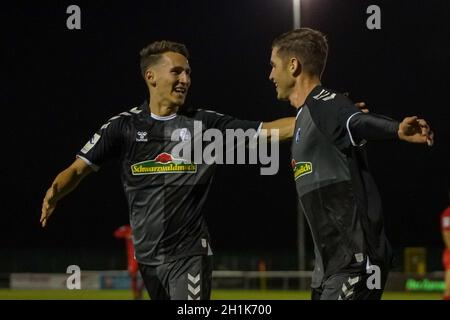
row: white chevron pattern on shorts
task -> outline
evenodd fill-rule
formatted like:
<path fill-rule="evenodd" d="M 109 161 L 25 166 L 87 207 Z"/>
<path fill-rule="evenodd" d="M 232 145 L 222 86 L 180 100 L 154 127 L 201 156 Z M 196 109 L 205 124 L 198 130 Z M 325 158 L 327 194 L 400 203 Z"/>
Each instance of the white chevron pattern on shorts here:
<path fill-rule="evenodd" d="M 359 280 L 359 276 L 355 276 L 357 277 L 351 278 L 350 276 L 348 281 L 351 286 L 354 286 Z"/>
<path fill-rule="evenodd" d="M 197 295 L 200 291 L 200 285 L 196 287 L 192 287 L 189 283 L 188 285 L 188 289 L 192 294 Z"/>
<path fill-rule="evenodd" d="M 343 283 L 341 291 L 343 292 L 339 295 L 338 300 L 348 299 L 352 298 L 351 297 L 354 293 L 354 288 L 355 284 L 359 282 L 360 278 L 361 277 L 357 276 L 353 278 L 351 277 L 348 278 L 347 283 Z"/>
<path fill-rule="evenodd" d="M 195 277 L 194 277 L 190 274 L 188 272 L 188 280 L 192 282 L 194 284 L 196 284 L 200 279 L 200 274 L 199 274 Z"/>
<path fill-rule="evenodd" d="M 201 289 L 200 278 L 200 274 L 195 275 L 195 276 L 188 273 L 188 300 L 200 300 L 200 295 L 197 294 L 199 294 Z M 192 293 L 192 297 L 191 295 Z"/>

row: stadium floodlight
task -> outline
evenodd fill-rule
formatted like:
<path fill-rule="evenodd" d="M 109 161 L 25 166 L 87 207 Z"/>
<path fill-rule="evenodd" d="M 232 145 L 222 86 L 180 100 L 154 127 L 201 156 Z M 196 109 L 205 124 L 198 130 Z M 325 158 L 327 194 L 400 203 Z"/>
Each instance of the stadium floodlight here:
<path fill-rule="evenodd" d="M 305 236 L 305 218 L 304 213 L 300 205 L 298 203 L 297 209 L 298 223 L 297 221 L 298 253 L 298 269 L 302 271 L 306 269 L 306 257 L 305 252 L 306 248 L 305 241 L 306 237 Z M 300 28 L 301 24 L 301 0 L 293 0 L 293 25 L 294 29 Z M 300 284 L 301 289 L 304 289 L 303 278 Z"/>
<path fill-rule="evenodd" d="M 301 24 L 301 0 L 293 0 L 293 21 L 294 29 L 296 29 L 300 28 Z"/>

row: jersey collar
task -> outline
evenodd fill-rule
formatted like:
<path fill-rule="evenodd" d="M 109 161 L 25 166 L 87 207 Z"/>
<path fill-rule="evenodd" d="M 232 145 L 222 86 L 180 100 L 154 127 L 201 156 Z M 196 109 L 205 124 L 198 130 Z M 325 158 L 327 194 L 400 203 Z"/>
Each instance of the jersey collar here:
<path fill-rule="evenodd" d="M 142 105 L 141 106 L 142 109 L 145 113 L 146 118 L 148 116 L 153 119 L 155 120 L 162 121 L 166 121 L 171 120 L 177 117 L 177 114 L 173 114 L 168 116 L 160 116 L 155 114 L 151 112 L 149 107 L 148 105 L 148 101 L 144 101 Z"/>
<path fill-rule="evenodd" d="M 310 101 L 314 95 L 318 94 L 323 88 L 324 87 L 320 84 L 319 84 L 313 88 L 311 92 L 310 92 L 306 98 L 304 103 L 298 108 L 299 110 L 297 113 L 297 117 L 298 117 L 300 113 L 304 106 L 308 105 L 308 101 Z"/>
<path fill-rule="evenodd" d="M 156 120 L 162 121 L 166 121 L 174 119 L 177 115 L 176 113 L 168 116 L 159 116 L 153 113 L 150 113 L 151 118 L 155 119 Z"/>

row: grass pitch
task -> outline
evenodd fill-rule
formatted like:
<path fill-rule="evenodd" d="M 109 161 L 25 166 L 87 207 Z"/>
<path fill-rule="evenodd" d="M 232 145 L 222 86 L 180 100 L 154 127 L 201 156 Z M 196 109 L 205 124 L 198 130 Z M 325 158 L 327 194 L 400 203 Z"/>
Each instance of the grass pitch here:
<path fill-rule="evenodd" d="M 127 290 L 9 290 L 0 290 L 0 300 L 132 300 L 131 292 Z M 258 290 L 213 290 L 212 295 L 213 300 L 310 300 L 310 292 L 306 291 L 282 291 L 268 290 L 264 291 Z M 442 300 L 442 294 L 438 293 L 392 292 L 385 292 L 383 296 L 383 300 Z M 144 299 L 148 299 L 147 294 Z"/>

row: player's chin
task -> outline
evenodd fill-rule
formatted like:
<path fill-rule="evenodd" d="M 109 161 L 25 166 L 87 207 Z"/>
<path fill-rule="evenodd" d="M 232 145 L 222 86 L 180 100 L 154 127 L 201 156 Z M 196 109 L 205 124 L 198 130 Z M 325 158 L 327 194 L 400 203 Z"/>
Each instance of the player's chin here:
<path fill-rule="evenodd" d="M 185 96 L 181 97 L 176 97 L 173 99 L 173 103 L 178 106 L 182 106 L 185 102 Z"/>
<path fill-rule="evenodd" d="M 277 99 L 280 100 L 284 101 L 288 99 L 288 96 L 279 91 L 277 91 Z"/>
<path fill-rule="evenodd" d="M 281 100 L 281 95 L 279 90 L 277 89 L 279 88 L 276 88 L 277 98 L 279 100 Z"/>

